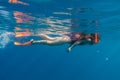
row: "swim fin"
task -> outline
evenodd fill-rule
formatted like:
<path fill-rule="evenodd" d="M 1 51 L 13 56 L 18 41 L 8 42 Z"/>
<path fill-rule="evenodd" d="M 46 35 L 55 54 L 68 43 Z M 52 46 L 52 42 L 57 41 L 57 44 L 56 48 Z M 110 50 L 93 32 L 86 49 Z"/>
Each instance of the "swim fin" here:
<path fill-rule="evenodd" d="M 14 45 L 21 46 L 28 46 L 32 44 L 32 41 L 27 41 L 29 42 L 22 43 L 18 42 L 14 42 Z"/>
<path fill-rule="evenodd" d="M 27 31 L 23 32 L 15 32 L 15 37 L 23 37 L 28 36 L 32 36 L 32 33 L 30 31 Z"/>
<path fill-rule="evenodd" d="M 32 31 L 31 33 L 29 29 L 22 29 L 18 27 L 15 27 L 15 37 L 21 37 L 32 36 Z"/>

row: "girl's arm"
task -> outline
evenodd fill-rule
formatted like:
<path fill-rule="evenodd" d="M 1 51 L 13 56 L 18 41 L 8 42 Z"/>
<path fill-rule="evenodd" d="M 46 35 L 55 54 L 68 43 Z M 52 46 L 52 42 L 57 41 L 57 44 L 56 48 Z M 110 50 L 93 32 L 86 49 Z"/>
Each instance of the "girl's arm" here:
<path fill-rule="evenodd" d="M 72 48 L 81 43 L 81 41 L 77 41 L 75 42 L 71 45 L 68 47 L 68 51 L 70 52 Z"/>

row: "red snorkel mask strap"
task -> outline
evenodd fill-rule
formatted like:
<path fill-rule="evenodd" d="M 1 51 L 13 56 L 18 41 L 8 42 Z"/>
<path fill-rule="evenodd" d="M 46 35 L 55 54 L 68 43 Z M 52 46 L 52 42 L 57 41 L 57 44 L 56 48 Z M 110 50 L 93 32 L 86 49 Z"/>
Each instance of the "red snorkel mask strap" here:
<path fill-rule="evenodd" d="M 100 38 L 98 33 L 95 33 L 94 36 L 94 43 L 97 44 L 98 43 Z"/>

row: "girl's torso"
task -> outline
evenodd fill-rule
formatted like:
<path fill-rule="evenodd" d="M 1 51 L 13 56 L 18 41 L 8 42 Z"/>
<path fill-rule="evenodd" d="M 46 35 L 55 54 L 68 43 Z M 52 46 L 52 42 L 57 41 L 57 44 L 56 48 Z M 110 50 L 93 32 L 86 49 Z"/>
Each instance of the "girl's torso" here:
<path fill-rule="evenodd" d="M 70 37 L 71 41 L 72 42 L 73 42 L 84 39 L 85 34 L 81 33 L 67 33 L 69 34 L 64 34 L 69 37 Z M 76 35 L 80 35 L 80 37 L 78 38 L 76 38 Z"/>

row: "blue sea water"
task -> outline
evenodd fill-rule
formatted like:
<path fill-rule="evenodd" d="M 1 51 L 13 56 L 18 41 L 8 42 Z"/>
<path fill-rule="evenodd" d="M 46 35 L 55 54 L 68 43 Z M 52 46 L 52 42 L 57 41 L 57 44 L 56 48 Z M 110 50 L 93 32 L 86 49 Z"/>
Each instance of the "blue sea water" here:
<path fill-rule="evenodd" d="M 8 3 L 8 0 L 0 0 L 0 80 L 120 80 L 120 42 L 119 44 L 120 36 L 120 22 L 119 24 L 120 18 L 120 5 L 119 7 L 120 1 L 118 0 L 63 0 L 21 0 L 21 2 L 27 3 L 27 5 L 21 4 Z M 23 29 L 28 29 L 35 34 L 43 33 L 48 34 L 46 33 L 53 34 L 60 34 L 64 32 L 75 32 L 80 31 L 90 33 L 98 32 L 101 36 L 99 44 L 78 46 L 73 49 L 70 53 L 67 52 L 68 44 L 63 45 L 59 46 L 37 45 L 27 46 L 16 46 L 12 43 L 15 41 L 19 41 L 24 42 L 30 40 L 31 38 L 38 39 L 40 38 L 32 37 L 15 38 L 14 34 L 16 30 L 14 29 L 17 27 Z M 16 17 L 15 13 L 18 13 Z M 20 23 L 19 20 L 23 20 Z"/>

